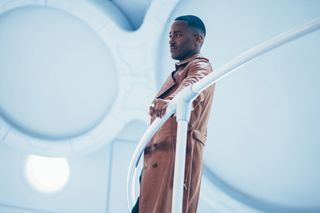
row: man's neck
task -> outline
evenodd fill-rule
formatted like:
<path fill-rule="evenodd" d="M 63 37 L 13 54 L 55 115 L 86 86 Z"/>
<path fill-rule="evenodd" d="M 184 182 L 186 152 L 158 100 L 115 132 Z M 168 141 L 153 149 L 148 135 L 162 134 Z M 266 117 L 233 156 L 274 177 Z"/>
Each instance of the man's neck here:
<path fill-rule="evenodd" d="M 200 51 L 194 51 L 196 52 L 192 52 L 185 57 L 183 59 L 179 60 L 179 64 L 180 63 L 190 58 L 195 55 L 200 53 Z"/>

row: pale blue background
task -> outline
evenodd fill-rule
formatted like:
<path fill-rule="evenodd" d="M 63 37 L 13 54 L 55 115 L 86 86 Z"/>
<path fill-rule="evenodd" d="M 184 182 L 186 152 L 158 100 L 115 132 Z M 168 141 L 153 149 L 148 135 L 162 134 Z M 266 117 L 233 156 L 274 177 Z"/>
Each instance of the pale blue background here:
<path fill-rule="evenodd" d="M 151 32 L 158 29 L 158 21 L 152 25 L 143 19 L 153 2 L 148 0 L 116 1 L 95 1 L 75 2 L 83 8 L 91 6 L 105 14 L 115 25 L 109 27 L 105 36 L 98 35 L 98 29 L 85 23 L 66 11 L 43 7 L 20 8 L 0 15 L 0 113 L 1 117 L 0 140 L 0 212 L 128 212 L 126 200 L 126 175 L 130 159 L 137 142 L 148 125 L 147 109 L 153 95 L 174 67 L 174 62 L 170 59 L 168 47 L 168 29 L 174 18 L 180 15 L 193 14 L 200 16 L 207 26 L 207 35 L 203 49 L 203 55 L 209 58 L 215 69 L 250 48 L 278 34 L 294 28 L 306 22 L 320 17 L 320 0 L 240 1 L 192 0 L 180 1 L 166 21 L 158 40 L 154 41 Z M 217 84 L 209 127 L 204 159 L 205 168 L 198 212 L 320 212 L 320 93 L 319 78 L 320 59 L 320 30 L 257 58 Z M 25 160 L 35 145 L 39 151 L 39 143 L 27 142 L 31 139 L 49 142 L 43 146 L 60 146 L 61 140 L 73 140 L 86 135 L 103 121 L 107 115 L 122 108 L 131 121 L 121 124 L 108 124 L 105 128 L 118 133 L 109 142 L 105 136 L 98 138 L 102 145 L 98 148 L 85 154 L 66 154 L 70 167 L 70 179 L 63 190 L 51 194 L 44 194 L 31 187 L 24 174 Z M 140 91 L 137 96 L 124 97 L 119 88 L 123 84 L 124 73 L 133 71 L 136 84 L 126 91 Z M 128 43 L 132 42 L 132 49 L 121 53 L 121 45 L 113 42 L 112 32 L 131 36 L 140 35 L 131 40 L 124 36 Z M 27 149 L 10 146 L 7 141 L 19 140 L 7 133 L 7 129 L 26 139 Z M 136 58 L 145 57 L 147 66 L 133 64 L 117 56 Z M 139 39 L 153 45 L 134 49 Z M 139 90 L 144 81 L 151 82 L 154 87 Z M 8 7 L 10 1 L 0 1 L 2 10 Z M 101 21 L 100 17 L 91 15 L 91 23 Z M 150 12 L 149 17 L 164 18 Z M 126 71 L 117 65 L 120 60 Z M 134 118 L 138 114 L 142 120 Z M 138 72 L 145 69 L 148 73 Z M 119 132 L 118 125 L 123 126 Z"/>

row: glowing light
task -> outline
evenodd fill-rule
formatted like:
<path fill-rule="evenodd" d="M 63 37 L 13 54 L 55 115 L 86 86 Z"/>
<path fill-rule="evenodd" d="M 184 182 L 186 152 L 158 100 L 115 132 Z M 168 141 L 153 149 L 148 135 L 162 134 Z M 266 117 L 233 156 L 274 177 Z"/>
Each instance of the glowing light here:
<path fill-rule="evenodd" d="M 68 161 L 64 158 L 54 158 L 32 155 L 27 158 L 26 165 L 26 170 L 25 170 L 27 178 L 31 185 L 36 189 L 40 191 L 49 193 L 51 192 L 55 192 L 62 189 L 68 181 L 69 175 L 69 166 Z"/>

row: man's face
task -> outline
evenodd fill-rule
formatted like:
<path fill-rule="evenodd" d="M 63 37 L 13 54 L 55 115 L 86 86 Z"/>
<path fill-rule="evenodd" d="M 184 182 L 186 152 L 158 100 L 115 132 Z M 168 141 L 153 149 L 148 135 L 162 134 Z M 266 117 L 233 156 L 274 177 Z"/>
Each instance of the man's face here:
<path fill-rule="evenodd" d="M 170 29 L 169 36 L 169 41 L 170 47 L 171 57 L 176 60 L 183 60 L 194 54 L 199 52 L 198 46 L 196 43 L 196 39 L 195 32 L 190 28 L 186 22 L 182 21 L 175 21 L 172 25 Z"/>

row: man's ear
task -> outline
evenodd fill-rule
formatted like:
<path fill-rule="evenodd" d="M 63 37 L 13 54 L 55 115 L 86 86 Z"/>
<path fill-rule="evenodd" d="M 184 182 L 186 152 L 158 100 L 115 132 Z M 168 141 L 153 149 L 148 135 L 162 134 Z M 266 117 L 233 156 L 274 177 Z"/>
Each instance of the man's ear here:
<path fill-rule="evenodd" d="M 196 34 L 195 37 L 196 44 L 200 46 L 201 47 L 203 43 L 204 39 L 204 36 L 201 34 Z"/>

